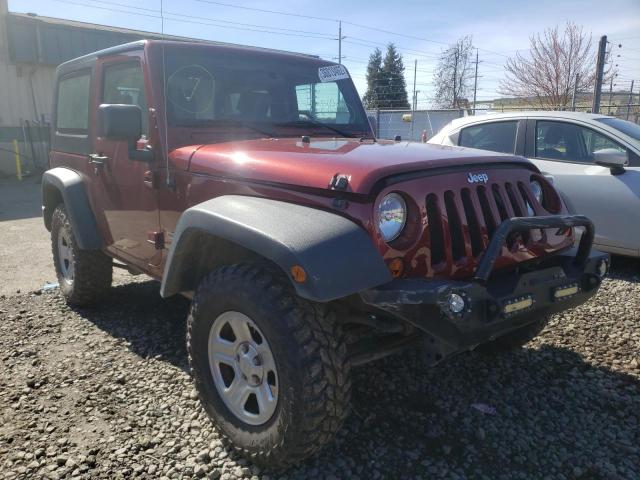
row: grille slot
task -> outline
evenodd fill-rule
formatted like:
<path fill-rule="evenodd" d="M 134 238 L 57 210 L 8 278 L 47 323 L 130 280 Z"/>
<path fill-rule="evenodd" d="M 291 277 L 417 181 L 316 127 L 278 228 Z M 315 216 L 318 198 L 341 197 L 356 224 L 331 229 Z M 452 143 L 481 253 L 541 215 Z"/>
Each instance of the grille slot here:
<path fill-rule="evenodd" d="M 477 189 L 477 193 L 489 238 L 491 239 L 497 227 L 497 223 L 493 216 L 487 195 L 485 186 L 479 186 Z"/>
<path fill-rule="evenodd" d="M 511 184 L 512 183 L 506 183 L 505 188 L 515 214 L 517 217 L 521 217 L 526 216 L 520 203 L 520 199 L 516 195 Z"/>
<path fill-rule="evenodd" d="M 483 251 L 483 247 L 481 227 L 472 201 L 470 190 L 467 188 L 463 188 L 461 192 L 461 197 L 466 219 L 468 224 L 468 228 L 471 242 L 472 255 L 476 257 Z"/>
<path fill-rule="evenodd" d="M 426 201 L 426 209 L 431 250 L 431 265 L 434 266 L 444 261 L 446 257 L 445 250 L 444 234 L 442 224 L 442 216 L 439 204 L 438 196 L 435 194 L 428 194 Z"/>
<path fill-rule="evenodd" d="M 444 196 L 448 225 L 451 237 L 452 253 L 453 260 L 459 260 L 465 256 L 465 244 L 460 216 L 456 206 L 453 192 L 449 190 L 445 192 Z"/>
<path fill-rule="evenodd" d="M 492 190 L 494 198 L 501 220 L 502 221 L 506 220 L 510 218 L 510 216 L 504 201 L 504 197 L 502 195 L 500 187 L 497 183 L 492 185 Z"/>

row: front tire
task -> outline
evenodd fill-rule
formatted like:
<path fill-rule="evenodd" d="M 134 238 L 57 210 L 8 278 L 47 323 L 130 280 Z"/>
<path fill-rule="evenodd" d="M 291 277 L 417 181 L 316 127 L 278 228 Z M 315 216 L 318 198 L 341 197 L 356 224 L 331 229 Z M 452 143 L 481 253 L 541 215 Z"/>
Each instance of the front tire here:
<path fill-rule="evenodd" d="M 112 259 L 100 250 L 84 250 L 79 248 L 67 213 L 64 205 L 60 204 L 55 209 L 52 216 L 51 231 L 52 250 L 55 269 L 60 289 L 69 304 L 80 306 L 87 306 L 98 302 L 106 296 L 112 284 Z"/>
<path fill-rule="evenodd" d="M 191 369 L 201 401 L 208 414 L 234 448 L 255 462 L 270 468 L 281 469 L 311 456 L 334 437 L 347 415 L 350 398 L 350 368 L 343 334 L 330 309 L 297 297 L 286 278 L 266 268 L 249 264 L 222 267 L 205 277 L 196 290 L 187 324 L 187 347 Z"/>

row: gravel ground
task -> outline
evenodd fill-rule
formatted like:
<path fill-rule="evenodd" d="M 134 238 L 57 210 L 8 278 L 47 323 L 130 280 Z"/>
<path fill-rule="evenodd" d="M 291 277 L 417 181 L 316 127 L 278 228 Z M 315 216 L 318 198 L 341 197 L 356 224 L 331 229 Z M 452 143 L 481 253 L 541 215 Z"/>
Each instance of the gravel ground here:
<path fill-rule="evenodd" d="M 472 351 L 435 368 L 425 369 L 417 349 L 355 369 L 353 412 L 339 436 L 321 455 L 282 475 L 264 471 L 223 448 L 218 435 L 200 407 L 188 373 L 185 348 L 186 300 L 160 300 L 155 282 L 135 282 L 115 287 L 112 302 L 94 310 L 69 309 L 56 291 L 0 296 L 0 472 L 6 478 L 253 478 L 362 478 L 470 478 L 637 479 L 640 473 L 640 266 L 621 263 L 593 301 L 573 311 L 556 316 L 541 336 L 521 351 L 491 357 Z"/>

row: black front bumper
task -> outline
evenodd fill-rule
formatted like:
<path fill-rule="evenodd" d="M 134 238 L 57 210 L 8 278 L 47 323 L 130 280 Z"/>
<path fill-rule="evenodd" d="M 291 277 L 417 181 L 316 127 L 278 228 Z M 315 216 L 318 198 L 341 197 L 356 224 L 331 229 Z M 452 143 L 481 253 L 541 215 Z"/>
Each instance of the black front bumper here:
<path fill-rule="evenodd" d="M 469 281 L 455 281 L 431 279 L 398 279 L 376 288 L 360 292 L 361 299 L 368 307 L 407 321 L 456 350 L 469 348 L 531 323 L 543 316 L 580 305 L 596 293 L 601 283 L 602 262 L 609 264 L 609 255 L 591 250 L 595 228 L 590 220 L 582 216 L 551 216 L 544 217 L 516 218 L 504 221 L 496 231 L 479 264 L 473 279 Z M 513 271 L 492 273 L 492 268 L 506 239 L 512 232 L 540 228 L 567 228 L 584 226 L 585 230 L 578 247 L 542 260 L 523 264 Z M 464 299 L 464 309 L 456 314 L 448 304 L 453 293 Z"/>

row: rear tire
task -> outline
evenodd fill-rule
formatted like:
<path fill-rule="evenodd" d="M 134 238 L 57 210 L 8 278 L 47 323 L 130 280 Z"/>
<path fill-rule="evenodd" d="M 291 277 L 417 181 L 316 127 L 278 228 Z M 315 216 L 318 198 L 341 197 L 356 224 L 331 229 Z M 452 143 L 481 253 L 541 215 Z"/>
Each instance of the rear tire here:
<path fill-rule="evenodd" d="M 331 310 L 324 305 L 314 304 L 298 297 L 285 277 L 262 266 L 242 264 L 222 267 L 205 277 L 196 290 L 187 324 L 187 346 L 190 364 L 196 387 L 205 410 L 232 447 L 255 462 L 269 468 L 282 469 L 308 458 L 333 439 L 347 415 L 351 391 L 350 369 L 344 336 Z M 270 404 L 259 398 L 264 388 L 275 400 Z M 239 388 L 255 393 L 236 394 Z"/>
<path fill-rule="evenodd" d="M 87 306 L 98 302 L 106 296 L 110 289 L 112 282 L 112 259 L 100 250 L 84 250 L 79 248 L 68 216 L 63 204 L 59 204 L 52 213 L 51 236 L 54 265 L 60 288 L 68 303 L 79 306 Z"/>
<path fill-rule="evenodd" d="M 480 345 L 479 350 L 488 353 L 497 353 L 517 349 L 522 347 L 539 335 L 546 326 L 550 319 L 550 315 L 545 315 L 537 321 L 501 336 L 490 342 Z"/>

